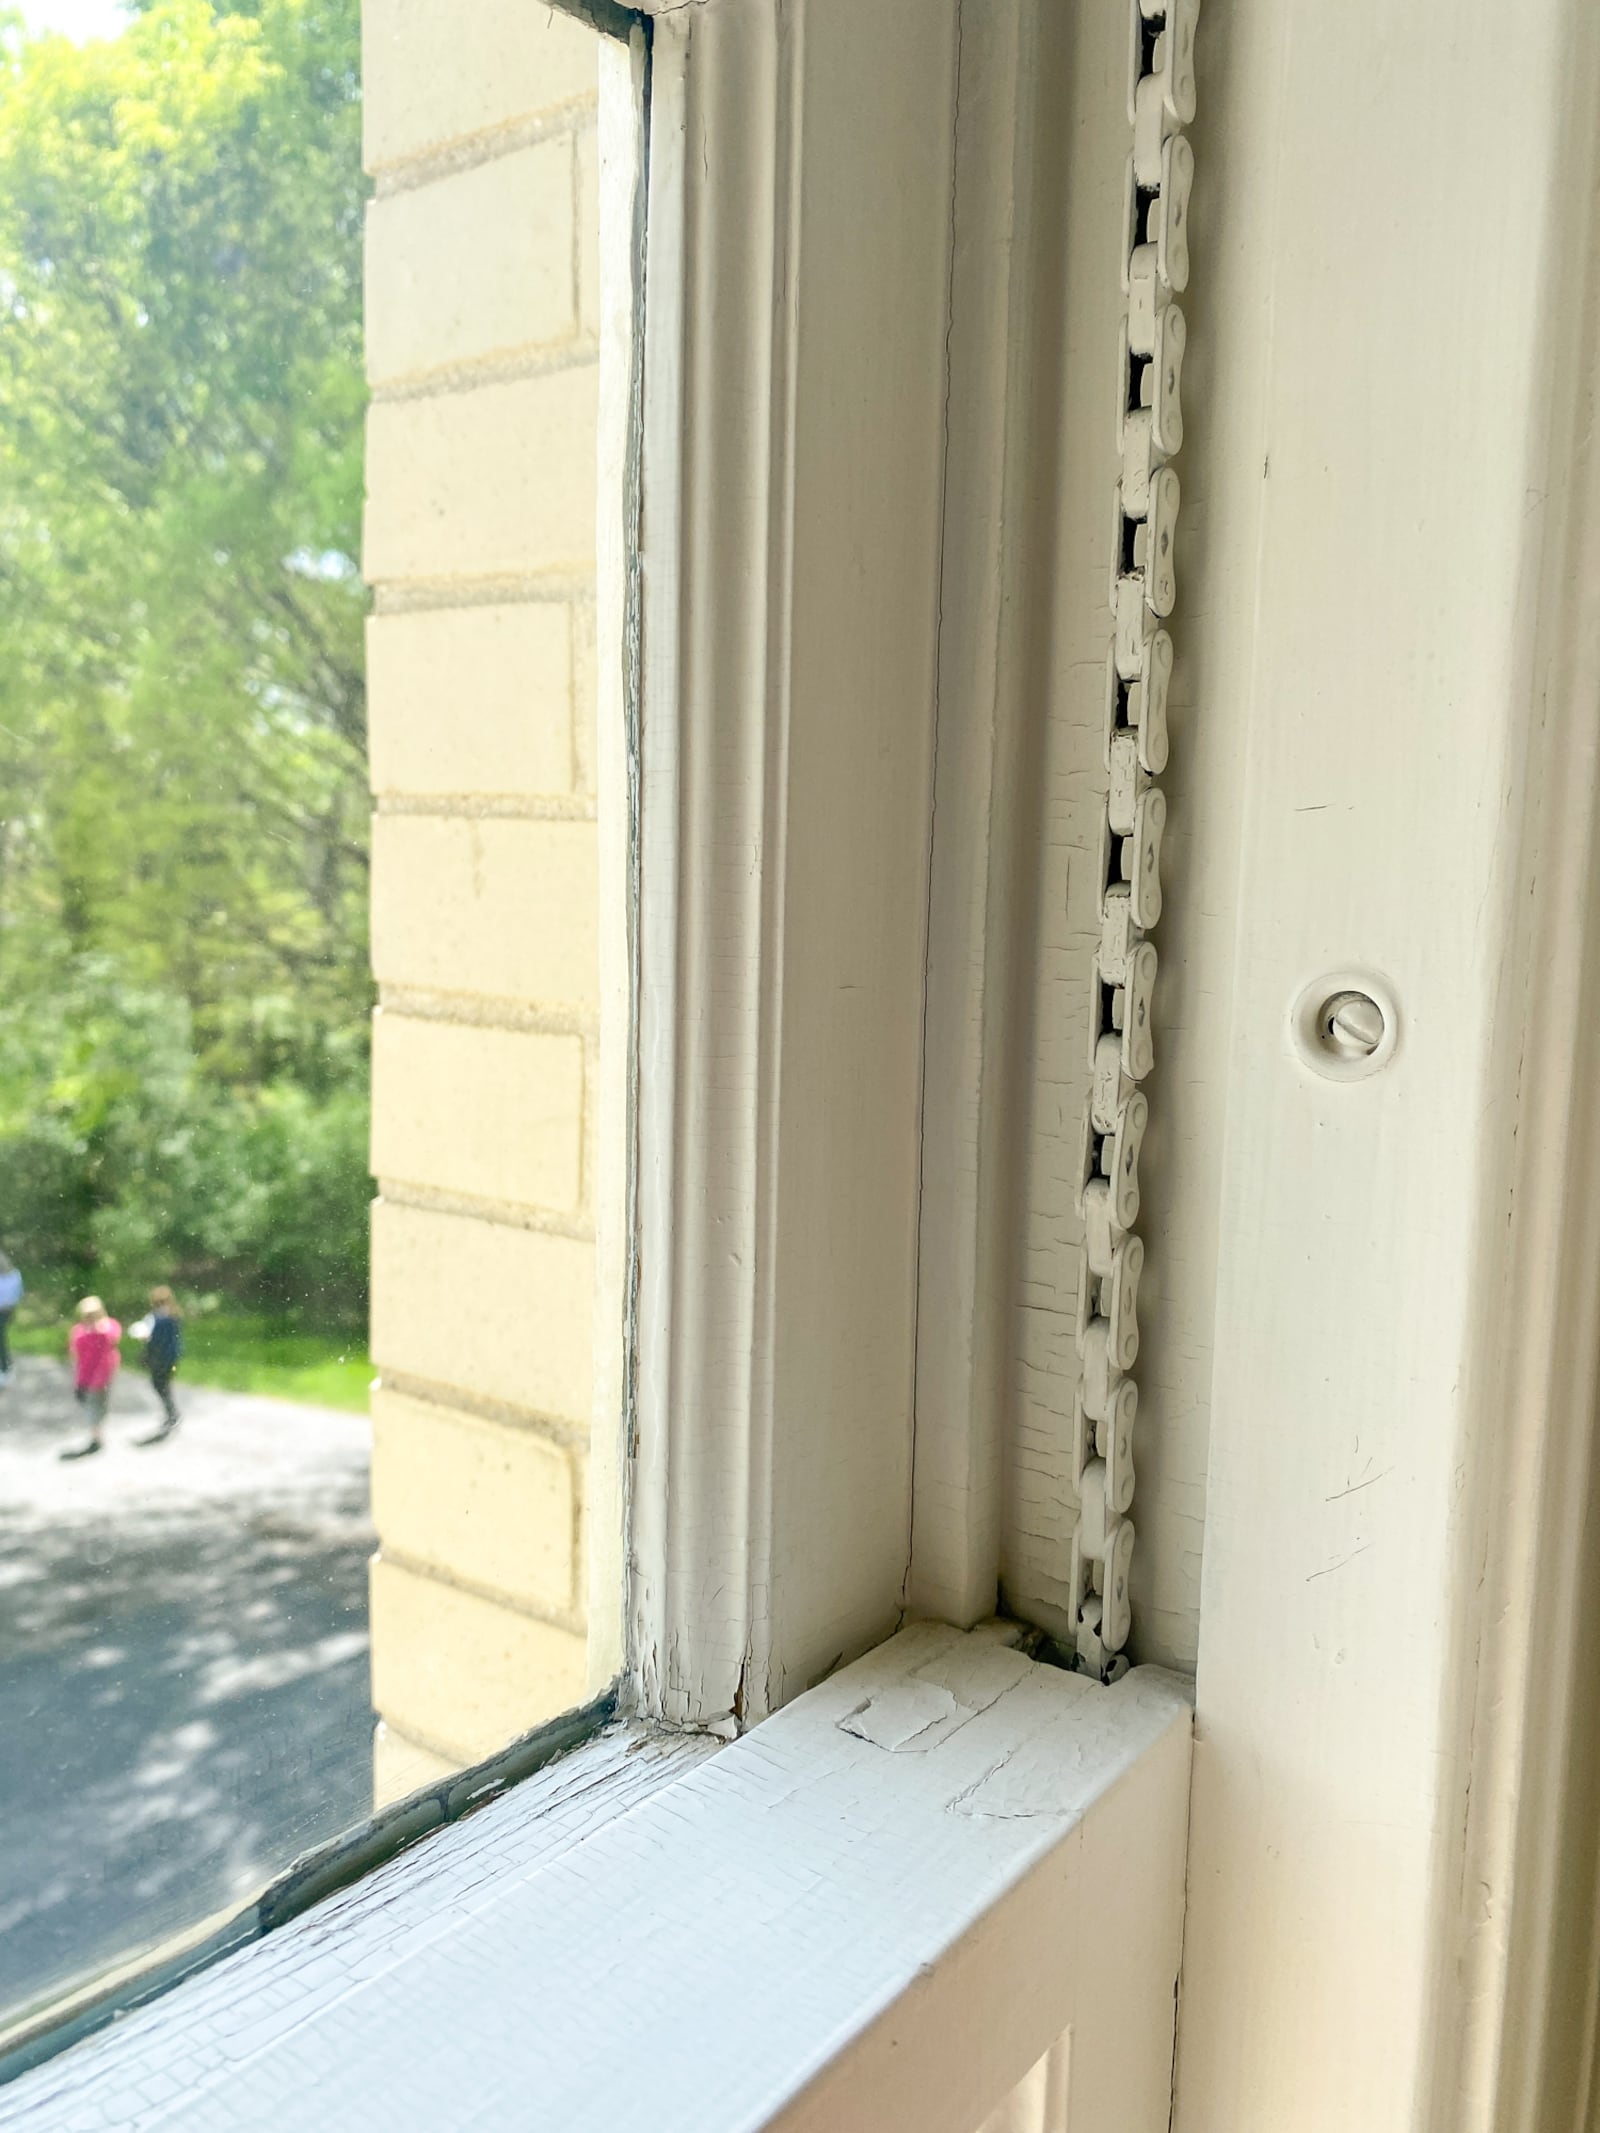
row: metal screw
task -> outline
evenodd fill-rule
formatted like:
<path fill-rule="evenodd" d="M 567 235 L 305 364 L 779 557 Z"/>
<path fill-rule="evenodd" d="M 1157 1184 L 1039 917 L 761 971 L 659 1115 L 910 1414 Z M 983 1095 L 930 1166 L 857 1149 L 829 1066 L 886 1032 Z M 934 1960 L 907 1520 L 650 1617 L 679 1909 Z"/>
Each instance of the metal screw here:
<path fill-rule="evenodd" d="M 1323 1043 L 1328 1050 L 1344 1058 L 1363 1058 L 1373 1056 L 1382 1041 L 1385 1029 L 1384 1013 L 1378 1003 L 1365 993 L 1348 990 L 1337 993 L 1325 1002 L 1318 1020 Z"/>

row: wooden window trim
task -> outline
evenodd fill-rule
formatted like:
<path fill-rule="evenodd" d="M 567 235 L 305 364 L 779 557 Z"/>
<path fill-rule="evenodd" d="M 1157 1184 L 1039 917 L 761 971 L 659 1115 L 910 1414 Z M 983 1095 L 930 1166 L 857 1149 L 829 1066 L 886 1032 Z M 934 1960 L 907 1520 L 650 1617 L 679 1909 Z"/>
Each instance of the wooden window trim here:
<path fill-rule="evenodd" d="M 1490 878 L 1487 933 L 1467 965 L 1457 934 L 1400 969 L 1385 957 L 1408 1033 L 1449 1023 L 1471 1054 L 1416 1158 L 1472 1247 L 1453 1256 L 1449 1296 L 1431 1275 L 1429 1312 L 1457 1331 L 1481 1303 L 1482 1343 L 1455 1343 L 1468 1379 L 1427 1411 L 1441 1426 L 1398 1473 L 1392 1502 L 1427 1521 L 1438 1591 L 1407 1630 L 1382 1595 L 1352 1617 L 1356 1671 L 1334 1675 L 1287 1648 L 1306 1618 L 1282 1603 L 1317 1570 L 1319 1502 L 1262 1459 L 1274 1430 L 1319 1410 L 1294 1391 L 1332 1340 L 1374 1411 L 1398 1428 L 1419 1414 L 1379 1314 L 1326 1306 L 1346 1263 L 1273 1291 L 1275 1381 L 1248 1335 L 1284 1228 L 1241 1153 L 1298 1095 L 1279 1084 L 1283 989 L 1319 937 L 1314 890 L 1337 901 L 1358 866 L 1394 854 L 1380 810 L 1307 870 L 1274 831 L 1287 765 L 1272 749 L 1286 690 L 1336 687 L 1341 669 L 1258 637 L 1259 571 L 1313 536 L 1352 555 L 1371 531 L 1356 489 L 1323 493 L 1318 517 L 1284 521 L 1270 503 L 1271 409 L 1294 383 L 1269 339 L 1262 265 L 1285 243 L 1271 189 L 1275 127 L 1298 114 L 1295 158 L 1315 145 L 1341 168 L 1343 115 L 1327 99 L 1306 34 L 1250 0 L 1207 87 L 1208 124 L 1228 155 L 1209 168 L 1231 205 L 1263 188 L 1211 299 L 1214 363 L 1207 556 L 1209 708 L 1260 747 L 1237 830 L 1246 909 L 1228 1041 L 1237 1072 L 1220 1251 L 1222 1336 L 1201 1681 L 1179 2126 L 1281 2122 L 1314 2098 L 1319 2123 L 1548 2126 L 1551 2045 L 1594 1975 L 1589 1927 L 1550 1900 L 1563 1846 L 1594 1793 L 1573 1669 L 1596 1608 L 1583 1580 L 1584 1507 L 1594 1435 L 1600 1235 L 1575 1164 L 1593 1152 L 1597 1060 L 1592 157 L 1600 26 L 1575 0 L 1547 0 L 1476 40 L 1459 36 L 1459 9 L 1429 0 L 1408 28 L 1416 52 L 1449 52 L 1429 153 L 1418 155 L 1419 65 L 1362 105 L 1404 182 L 1410 216 L 1371 223 L 1367 265 L 1440 304 L 1460 291 L 1459 260 L 1417 245 L 1417 223 L 1458 224 L 1462 111 L 1478 113 L 1474 195 L 1530 171 L 1517 197 L 1539 220 L 1552 272 L 1541 319 L 1518 318 L 1532 435 L 1517 448 L 1542 483 L 1517 587 L 1502 587 L 1500 690 L 1469 696 L 1456 747 L 1476 738 L 1510 771 L 1504 843 L 1488 854 L 1468 784 L 1425 777 L 1428 723 L 1379 728 L 1359 704 L 1351 736 L 1389 783 L 1450 809 L 1431 825 L 1429 895 L 1475 898 Z M 821 121 L 847 75 L 829 72 L 844 0 L 742 0 L 664 12 L 656 28 L 641 535 L 640 1030 L 637 1393 L 629 1432 L 612 1450 L 619 1499 L 631 1478 L 630 1684 L 652 1726 L 660 1718 L 730 1730 L 790 1705 L 643 1805 L 671 1821 L 680 1785 L 710 1793 L 825 1716 L 814 1752 L 833 1752 L 849 1671 L 807 1689 L 893 1628 L 908 1476 L 871 1474 L 870 1561 L 838 1602 L 829 1510 L 860 1502 L 862 1432 L 882 1425 L 887 1382 L 909 1457 L 915 1268 L 880 1260 L 866 1299 L 899 1358 L 886 1381 L 838 1369 L 816 1334 L 836 1297 L 810 1270 L 828 1239 L 806 1221 L 832 1192 L 898 1206 L 905 1184 L 878 1120 L 847 1112 L 832 1136 L 807 1068 L 825 1063 L 827 988 L 851 899 L 800 864 L 806 827 L 827 802 L 816 733 L 796 733 L 796 672 L 830 622 L 829 537 L 856 471 L 837 452 L 818 474 L 795 416 L 841 350 L 806 333 L 792 258 L 826 275 L 825 219 L 862 194 L 846 158 L 837 191 L 807 189 L 834 142 Z M 915 572 L 885 626 L 905 655 L 874 675 L 873 707 L 913 774 L 891 832 L 914 861 L 925 837 L 932 763 L 913 739 L 926 719 L 937 653 Z M 1363 1773 L 1306 1852 L 1279 1810 L 1321 1744 Z M 1397 1173 L 1376 1173 L 1363 1278 L 1400 1293 L 1413 1236 Z M 931 34 L 910 41 L 908 101 L 936 158 L 950 119 L 949 56 Z M 1486 213 L 1474 221 L 1481 323 L 1526 248 L 1526 228 Z M 921 1047 L 902 1002 L 881 1008 L 888 1088 L 919 1116 Z M 847 355 L 877 316 L 856 262 L 818 297 Z M 940 505 L 925 493 L 883 527 L 936 581 Z M 902 393 L 877 442 L 910 455 L 945 409 L 923 389 Z M 1376 49 L 1393 34 L 1393 13 L 1370 0 L 1319 33 Z M 1461 437 L 1488 422 L 1500 380 L 1453 368 Z M 1414 1759 L 1394 1754 L 1421 1727 L 1439 1752 L 1426 1814 L 1418 1814 Z M 949 179 L 915 190 L 930 262 Z M 1322 1909 L 1287 1900 L 1282 1863 L 1313 1869 Z M 1108 1800 L 1154 1769 L 1151 1743 L 1108 1774 Z M 1051 1949 L 1100 1927 L 1080 1907 L 1054 1916 Z M 874 617 L 844 610 L 840 642 L 871 653 Z M 1498 1107 L 1489 1136 L 1455 1099 L 1476 1087 Z M 1482 588 L 1457 586 L 1439 627 L 1467 620 Z M 196 1987 L 139 2022 L 183 2026 Z M 785 1497 L 804 1466 L 828 1484 L 799 1508 Z M 938 317 L 937 276 L 913 274 L 913 304 Z M 1403 1968 L 1403 2008 L 1367 2019 Z M 702 1861 L 695 1900 L 717 1895 L 714 1860 Z M 1435 587 L 1434 557 L 1412 557 L 1417 588 Z M 1561 2010 L 1550 2010 L 1546 1981 L 1571 1971 Z M 1013 1944 L 984 1942 L 991 1982 Z M 1265 609 L 1281 631 L 1289 609 L 1270 585 Z M 1399 1852 L 1374 1851 L 1370 1831 L 1401 1833 Z M 1139 1845 L 1124 1830 L 1116 1860 L 1125 1871 Z"/>
<path fill-rule="evenodd" d="M 463 2109 L 491 2124 L 530 2121 L 584 2133 L 648 2124 L 659 2133 L 729 2133 L 759 2126 L 795 2133 L 877 2133 L 903 2123 L 926 2133 L 973 2133 L 1043 2059 L 1069 2060 L 1074 2125 L 1160 2133 L 1167 2127 L 1191 1732 L 1186 1683 L 1144 1668 L 1111 1690 L 1025 1658 L 995 1634 L 928 1625 L 908 1630 L 731 1745 L 624 1720 L 413 1852 L 0 2095 L 0 2127 L 83 2124 L 200 2129 L 446 2125 Z"/>

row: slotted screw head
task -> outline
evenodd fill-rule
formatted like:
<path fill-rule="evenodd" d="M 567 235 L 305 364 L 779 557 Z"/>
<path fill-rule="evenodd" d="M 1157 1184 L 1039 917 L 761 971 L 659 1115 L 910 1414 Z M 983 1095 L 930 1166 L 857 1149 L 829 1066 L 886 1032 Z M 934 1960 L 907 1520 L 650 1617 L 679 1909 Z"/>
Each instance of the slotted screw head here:
<path fill-rule="evenodd" d="M 1326 1002 L 1321 1019 L 1324 1041 L 1330 1049 L 1347 1058 L 1371 1057 L 1384 1037 L 1385 1021 L 1381 1006 L 1367 994 L 1354 990 L 1337 993 Z"/>

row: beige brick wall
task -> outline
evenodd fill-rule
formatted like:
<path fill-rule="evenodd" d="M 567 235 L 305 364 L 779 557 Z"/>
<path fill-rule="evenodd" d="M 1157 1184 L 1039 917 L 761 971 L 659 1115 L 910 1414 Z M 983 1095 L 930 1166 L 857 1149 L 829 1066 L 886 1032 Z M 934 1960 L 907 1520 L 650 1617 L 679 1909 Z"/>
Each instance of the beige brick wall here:
<path fill-rule="evenodd" d="M 577 1614 L 577 1492 L 574 1453 L 533 1429 L 507 1426 L 389 1391 L 379 1391 L 374 1404 L 374 1512 L 390 1547 L 419 1567 L 430 1568 L 461 1584 L 497 1592 L 525 1606 L 571 1622 Z"/>
<path fill-rule="evenodd" d="M 375 590 L 368 673 L 374 825 L 371 939 L 381 1003 L 375 1028 L 373 1154 L 374 1515 L 381 1547 L 371 1576 L 376 1795 L 380 1804 L 498 1747 L 586 1694 L 585 1508 L 595 1274 L 594 1107 L 599 1076 L 594 599 L 599 288 L 596 34 L 531 0 L 365 0 L 365 153 L 376 182 L 367 242 L 369 421 L 365 570 Z"/>
<path fill-rule="evenodd" d="M 521 1226 L 499 1211 L 445 1212 L 412 1203 L 401 1181 L 384 1178 L 373 1225 L 373 1337 L 375 1358 L 384 1372 L 441 1398 L 450 1390 L 523 1412 L 533 1421 L 586 1427 L 592 1392 L 593 1241 Z"/>
<path fill-rule="evenodd" d="M 568 370 L 376 402 L 369 417 L 364 551 L 369 578 L 395 584 L 434 580 L 450 585 L 508 577 L 544 578 L 559 593 L 560 579 L 592 573 L 592 534 L 586 546 L 582 528 L 593 523 L 596 397 L 592 363 L 579 371 Z"/>
<path fill-rule="evenodd" d="M 567 1214 L 578 1209 L 583 1186 L 582 1152 L 571 1128 L 584 1103 L 583 1041 L 577 1034 L 497 1029 L 386 1013 L 374 1026 L 372 1162 L 375 1173 L 410 1185 Z"/>
<path fill-rule="evenodd" d="M 413 162 L 489 145 L 487 137 L 514 131 L 560 131 L 568 110 L 575 109 L 592 125 L 597 73 L 594 33 L 572 18 L 530 0 L 400 0 L 365 0 L 362 17 L 366 167 L 380 177 Z"/>
<path fill-rule="evenodd" d="M 511 1608 L 500 1595 L 476 1592 L 380 1553 L 372 1565 L 372 1694 L 392 1734 L 402 1734 L 432 1754 L 466 1764 L 487 1758 L 524 1730 L 583 1701 L 587 1658 L 583 1634 L 551 1624 L 531 1609 Z"/>
<path fill-rule="evenodd" d="M 373 846 L 372 954 L 375 973 L 383 984 L 489 997 L 580 1022 L 594 1014 L 598 981 L 596 842 L 594 822 L 473 814 L 475 796 L 463 795 L 453 813 L 402 814 L 408 795 L 380 794 Z"/>
<path fill-rule="evenodd" d="M 588 659 L 592 618 L 564 600 L 399 611 L 373 617 L 367 630 L 372 781 L 375 791 L 416 797 L 489 792 L 515 797 L 570 796 L 580 791 L 580 736 L 573 723 L 592 707 L 575 705 L 575 690 L 587 679 L 578 663 Z"/>

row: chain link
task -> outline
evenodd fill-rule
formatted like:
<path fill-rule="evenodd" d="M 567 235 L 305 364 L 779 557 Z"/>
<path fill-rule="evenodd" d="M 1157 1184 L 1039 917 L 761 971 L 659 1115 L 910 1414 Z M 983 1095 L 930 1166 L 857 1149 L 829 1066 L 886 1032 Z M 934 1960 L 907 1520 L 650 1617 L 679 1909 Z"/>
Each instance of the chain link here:
<path fill-rule="evenodd" d="M 1084 1230 L 1077 1326 L 1080 1368 L 1071 1458 L 1079 1508 L 1069 1570 L 1077 1665 L 1104 1680 L 1125 1671 L 1133 1547 L 1134 1439 L 1139 1389 L 1130 1374 L 1140 1348 L 1136 1303 L 1145 1247 L 1134 1231 L 1139 1212 L 1139 1155 L 1148 1120 L 1148 1100 L 1139 1087 L 1154 1064 L 1151 1019 L 1158 953 L 1148 937 L 1161 912 L 1160 856 L 1167 801 L 1155 781 L 1168 761 L 1167 700 L 1174 647 L 1162 623 L 1176 604 L 1175 536 L 1180 484 L 1169 462 L 1182 443 L 1181 380 L 1186 328 L 1176 297 L 1187 285 L 1192 148 L 1181 130 L 1195 115 L 1194 43 L 1199 0 L 1130 0 L 1129 116 L 1134 135 L 1125 184 L 1124 314 L 1120 340 L 1118 423 L 1120 478 L 1115 491 L 1111 589 L 1114 630 L 1107 668 L 1105 755 L 1108 784 L 1101 844 L 1100 932 L 1091 983 L 1091 1092 L 1085 1118 L 1080 1209 Z"/>

